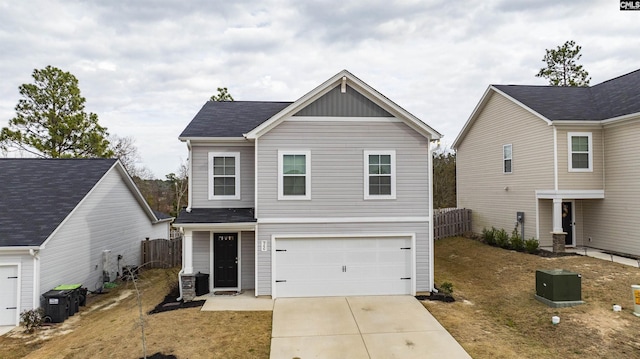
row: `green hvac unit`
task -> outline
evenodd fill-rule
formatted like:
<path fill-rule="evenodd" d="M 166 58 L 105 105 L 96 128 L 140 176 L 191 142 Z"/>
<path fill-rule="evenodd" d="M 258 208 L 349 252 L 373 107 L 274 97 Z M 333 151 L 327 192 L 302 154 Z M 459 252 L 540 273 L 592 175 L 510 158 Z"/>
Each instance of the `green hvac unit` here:
<path fill-rule="evenodd" d="M 576 273 L 561 269 L 555 269 L 551 270 L 536 270 L 536 298 L 544 303 L 554 307 L 561 307 L 582 304 L 581 291 L 581 275 Z"/>

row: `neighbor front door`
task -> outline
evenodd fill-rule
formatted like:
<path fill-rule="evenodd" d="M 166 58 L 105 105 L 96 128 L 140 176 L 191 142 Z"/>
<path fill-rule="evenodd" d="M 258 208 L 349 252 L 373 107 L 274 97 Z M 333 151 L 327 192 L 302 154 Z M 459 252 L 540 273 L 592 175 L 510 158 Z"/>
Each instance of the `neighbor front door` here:
<path fill-rule="evenodd" d="M 238 286 L 238 238 L 237 233 L 216 233 L 214 236 L 214 275 L 213 286 L 216 288 L 233 288 Z"/>
<path fill-rule="evenodd" d="M 573 229 L 574 225 L 573 220 L 572 206 L 572 202 L 562 202 L 562 222 L 563 232 L 566 232 L 565 245 L 569 246 L 573 246 Z"/>

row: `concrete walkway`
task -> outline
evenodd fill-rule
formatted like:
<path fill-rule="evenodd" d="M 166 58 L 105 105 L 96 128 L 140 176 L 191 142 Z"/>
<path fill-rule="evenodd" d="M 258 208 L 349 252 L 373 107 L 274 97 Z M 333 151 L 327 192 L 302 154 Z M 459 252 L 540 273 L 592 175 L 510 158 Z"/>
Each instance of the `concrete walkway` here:
<path fill-rule="evenodd" d="M 634 259 L 606 253 L 602 250 L 588 247 L 572 247 L 567 249 L 564 251 L 599 259 L 618 263 L 638 268 L 640 268 L 640 260 Z M 548 251 L 552 251 L 552 247 L 542 247 L 540 248 Z"/>
<path fill-rule="evenodd" d="M 273 319 L 271 349 L 270 359 L 313 358 L 348 358 L 352 359 L 423 358 L 471 358 L 449 333 L 435 319 L 418 300 L 411 296 L 368 296 L 364 297 L 285 298 L 275 300 Z"/>
<path fill-rule="evenodd" d="M 254 290 L 248 290 L 236 295 L 215 295 L 212 293 L 197 297 L 193 300 L 207 300 L 201 309 L 201 311 L 273 311 L 274 301 L 269 297 L 256 297 Z"/>

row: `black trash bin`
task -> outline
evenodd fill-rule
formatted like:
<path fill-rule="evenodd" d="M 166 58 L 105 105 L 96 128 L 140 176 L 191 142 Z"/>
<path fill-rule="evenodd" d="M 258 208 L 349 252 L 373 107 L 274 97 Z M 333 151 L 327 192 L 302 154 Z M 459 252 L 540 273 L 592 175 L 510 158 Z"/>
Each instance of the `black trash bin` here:
<path fill-rule="evenodd" d="M 68 318 L 70 302 L 69 292 L 65 290 L 51 290 L 43 294 L 44 300 L 45 322 L 58 323 L 64 322 Z"/>
<path fill-rule="evenodd" d="M 78 289 L 79 295 L 79 305 L 82 306 L 86 306 L 87 295 L 88 293 L 88 289 L 84 287 L 82 287 Z"/>
<path fill-rule="evenodd" d="M 199 296 L 204 295 L 209 293 L 209 274 L 198 272 L 195 276 L 195 286 L 196 296 Z"/>
<path fill-rule="evenodd" d="M 72 316 L 79 311 L 80 301 L 80 292 L 81 284 L 72 284 L 68 285 L 60 285 L 52 290 L 63 290 L 69 292 L 69 298 L 70 302 L 68 310 L 68 316 Z"/>

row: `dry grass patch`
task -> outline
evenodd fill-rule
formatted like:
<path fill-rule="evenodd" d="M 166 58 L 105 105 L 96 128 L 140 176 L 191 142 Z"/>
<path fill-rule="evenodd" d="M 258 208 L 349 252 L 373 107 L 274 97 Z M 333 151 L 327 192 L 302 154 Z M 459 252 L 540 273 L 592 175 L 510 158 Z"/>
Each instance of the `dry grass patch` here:
<path fill-rule="evenodd" d="M 424 302 L 425 306 L 474 358 L 584 358 L 588 357 L 629 358 L 640 358 L 640 338 L 637 333 L 640 319 L 633 315 L 633 304 L 631 296 L 631 285 L 640 283 L 640 269 L 587 257 L 577 256 L 547 258 L 491 247 L 476 241 L 463 238 L 450 238 L 435 242 L 435 283 L 446 281 L 453 282 L 456 303 Z M 534 299 L 535 289 L 535 273 L 536 269 L 565 269 L 582 274 L 582 296 L 586 304 L 569 308 L 550 308 Z M 551 318 L 557 314 L 562 320 L 557 326 L 551 325 Z M 615 303 L 623 306 L 623 312 L 613 312 L 612 307 Z"/>
<path fill-rule="evenodd" d="M 150 270 L 143 273 L 138 283 L 141 291 L 147 344 L 147 356 L 157 352 L 174 355 L 178 358 L 269 358 L 272 312 L 201 312 L 199 308 L 182 309 L 150 315 L 145 315 L 162 300 L 169 290 L 170 284 L 176 282 L 177 270 Z M 142 357 L 142 348 L 136 296 L 132 283 L 123 283 L 120 287 L 107 294 L 100 295 L 78 314 L 61 324 L 40 331 L 34 336 L 15 331 L 0 338 L 0 359 L 27 358 L 98 358 L 131 359 Z"/>

